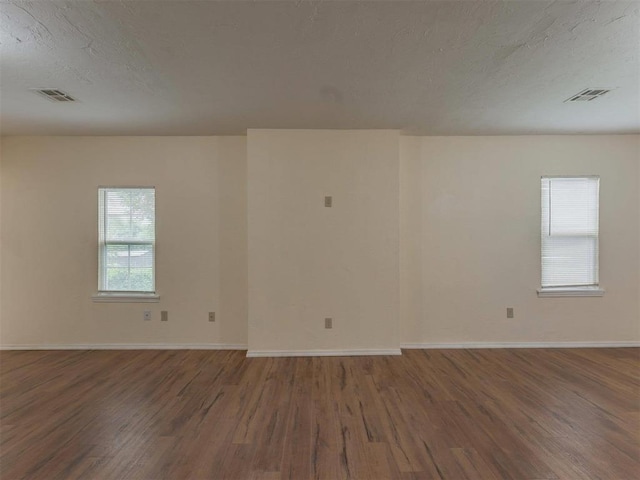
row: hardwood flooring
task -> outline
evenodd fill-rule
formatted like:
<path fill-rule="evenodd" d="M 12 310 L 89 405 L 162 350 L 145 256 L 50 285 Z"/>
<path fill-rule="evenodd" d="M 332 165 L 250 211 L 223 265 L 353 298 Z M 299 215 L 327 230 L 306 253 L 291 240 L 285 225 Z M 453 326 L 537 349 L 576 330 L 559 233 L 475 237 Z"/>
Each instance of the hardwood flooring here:
<path fill-rule="evenodd" d="M 5 479 L 137 479 L 141 480 L 218 479 L 365 479 L 479 479 L 575 479 L 630 480 L 640 478 L 640 349 L 516 350 L 409 350 L 397 357 L 245 358 L 245 351 L 33 351 L 0 353 L 0 478 Z"/>

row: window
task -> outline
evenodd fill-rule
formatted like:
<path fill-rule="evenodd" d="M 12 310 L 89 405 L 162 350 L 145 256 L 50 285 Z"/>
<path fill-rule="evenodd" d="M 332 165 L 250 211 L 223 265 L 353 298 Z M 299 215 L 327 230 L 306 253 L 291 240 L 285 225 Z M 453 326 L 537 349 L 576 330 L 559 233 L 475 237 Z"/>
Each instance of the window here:
<path fill-rule="evenodd" d="M 541 182 L 541 198 L 542 216 L 541 223 L 542 265 L 541 296 L 549 296 L 586 295 L 600 295 L 604 293 L 599 288 L 599 177 L 542 177 Z"/>
<path fill-rule="evenodd" d="M 99 272 L 98 289 L 100 294 L 118 293 L 131 294 L 155 294 L 155 189 L 150 187 L 138 188 L 119 188 L 105 187 L 98 190 Z"/>

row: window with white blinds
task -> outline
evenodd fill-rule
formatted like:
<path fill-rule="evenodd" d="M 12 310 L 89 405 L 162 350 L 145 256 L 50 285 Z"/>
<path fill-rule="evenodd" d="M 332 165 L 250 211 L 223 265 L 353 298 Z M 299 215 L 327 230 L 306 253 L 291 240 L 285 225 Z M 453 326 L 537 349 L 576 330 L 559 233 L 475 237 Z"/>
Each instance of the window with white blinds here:
<path fill-rule="evenodd" d="M 542 250 L 542 287 L 598 287 L 599 280 L 599 176 L 583 177 L 542 177 L 541 182 L 541 201 L 542 211 L 541 228 Z"/>
<path fill-rule="evenodd" d="M 100 292 L 138 292 L 151 293 L 155 292 L 155 189 L 150 187 L 138 188 L 119 188 L 105 187 L 99 189 L 99 283 L 98 287 Z"/>

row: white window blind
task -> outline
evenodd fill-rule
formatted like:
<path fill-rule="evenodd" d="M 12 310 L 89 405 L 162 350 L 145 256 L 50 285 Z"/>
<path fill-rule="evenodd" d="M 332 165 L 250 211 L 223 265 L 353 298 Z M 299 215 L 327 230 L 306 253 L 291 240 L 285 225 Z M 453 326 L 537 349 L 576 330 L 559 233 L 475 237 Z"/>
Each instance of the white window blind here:
<path fill-rule="evenodd" d="M 143 188 L 106 188 L 99 188 L 99 283 L 98 287 L 100 292 L 140 292 L 151 293 L 155 292 L 155 189 L 147 187 Z"/>
<path fill-rule="evenodd" d="M 542 177 L 541 182 L 541 197 L 542 215 L 541 228 L 542 250 L 542 287 L 573 287 L 598 286 L 599 280 L 599 177 Z"/>

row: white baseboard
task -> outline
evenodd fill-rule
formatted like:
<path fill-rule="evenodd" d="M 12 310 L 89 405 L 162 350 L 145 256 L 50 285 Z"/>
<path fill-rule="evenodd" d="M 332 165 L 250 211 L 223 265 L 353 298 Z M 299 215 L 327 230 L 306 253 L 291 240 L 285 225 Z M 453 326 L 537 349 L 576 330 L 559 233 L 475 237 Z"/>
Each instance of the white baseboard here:
<path fill-rule="evenodd" d="M 640 342 L 632 341 L 613 341 L 609 342 L 496 342 L 479 342 L 457 343 L 407 343 L 401 344 L 401 349 L 506 349 L 529 348 L 611 348 L 634 347 L 640 347 Z"/>
<path fill-rule="evenodd" d="M 247 357 L 296 357 L 296 356 L 366 356 L 366 355 L 401 355 L 401 349 L 625 348 L 624 347 L 640 347 L 640 342 L 620 341 L 619 342 L 468 342 L 468 343 L 401 343 L 401 349 L 355 349 L 355 350 L 249 350 L 246 344 L 14 344 L 14 345 L 0 345 L 0 350 L 247 350 Z"/>
<path fill-rule="evenodd" d="M 247 357 L 291 357 L 324 356 L 359 356 L 382 355 L 400 355 L 402 354 L 400 349 L 357 349 L 353 350 L 292 350 L 288 351 L 282 350 L 249 350 L 247 353 Z"/>
<path fill-rule="evenodd" d="M 245 344 L 131 344 L 127 343 L 125 344 L 40 344 L 4 345 L 0 345 L 0 350 L 247 350 L 248 346 Z"/>

